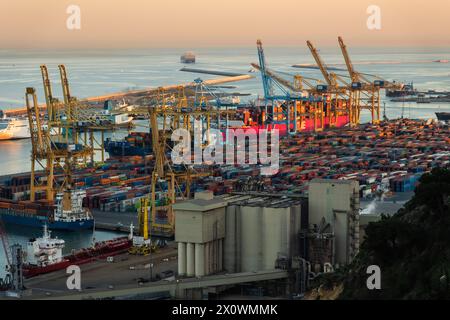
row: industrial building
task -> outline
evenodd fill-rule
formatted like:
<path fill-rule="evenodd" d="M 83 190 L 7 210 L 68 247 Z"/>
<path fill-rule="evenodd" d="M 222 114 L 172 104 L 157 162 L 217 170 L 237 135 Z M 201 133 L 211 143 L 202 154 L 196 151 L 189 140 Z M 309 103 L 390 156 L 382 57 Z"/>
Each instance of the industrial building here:
<path fill-rule="evenodd" d="M 219 272 L 223 270 L 223 243 L 225 236 L 225 209 L 227 202 L 220 198 L 214 198 L 213 194 L 209 192 L 204 192 L 195 194 L 195 199 L 188 201 L 175 204 L 176 217 L 175 224 L 177 232 L 174 239 L 178 242 L 178 272 L 180 276 L 194 276 L 199 277 Z"/>
<path fill-rule="evenodd" d="M 231 200 L 226 209 L 226 231 L 224 252 L 225 256 L 224 265 L 227 272 L 251 272 L 265 270 L 272 270 L 276 268 L 276 264 L 279 259 L 289 260 L 300 253 L 297 238 L 301 228 L 301 200 L 284 197 L 260 196 L 244 196 L 239 199 Z"/>
<path fill-rule="evenodd" d="M 214 197 L 212 192 L 205 191 L 196 194 L 194 199 L 174 204 L 176 232 L 175 239 L 178 244 L 178 274 L 182 277 L 201 277 L 219 273 L 228 274 L 238 274 L 281 269 L 295 271 L 290 274 L 295 278 L 292 282 L 296 284 L 295 292 L 303 292 L 307 279 L 311 273 L 326 272 L 350 262 L 359 249 L 359 185 L 357 181 L 315 179 L 310 182 L 308 199 L 303 196 L 256 193 L 251 192 Z"/>
<path fill-rule="evenodd" d="M 308 208 L 309 210 L 309 223 L 312 228 L 312 233 L 311 237 L 316 238 L 329 239 L 328 243 L 325 247 L 332 250 L 331 254 L 327 253 L 333 260 L 327 262 L 334 266 L 348 264 L 356 254 L 359 248 L 359 182 L 352 180 L 343 180 L 313 179 L 309 184 Z"/>
<path fill-rule="evenodd" d="M 175 222 L 176 230 L 175 239 L 178 244 L 179 275 L 194 276 L 202 276 L 223 271 L 230 273 L 248 272 L 275 269 L 278 258 L 289 259 L 299 254 L 299 246 L 296 240 L 301 229 L 301 200 L 268 196 L 243 196 L 239 195 L 231 196 L 214 197 L 211 192 L 201 192 L 196 194 L 195 199 L 175 204 L 174 208 L 176 217 Z"/>

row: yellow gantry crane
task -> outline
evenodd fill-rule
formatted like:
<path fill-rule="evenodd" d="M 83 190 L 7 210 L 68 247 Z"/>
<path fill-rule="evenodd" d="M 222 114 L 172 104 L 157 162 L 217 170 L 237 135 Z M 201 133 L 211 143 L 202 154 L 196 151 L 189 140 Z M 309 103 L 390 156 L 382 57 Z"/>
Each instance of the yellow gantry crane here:
<path fill-rule="evenodd" d="M 351 93 L 351 117 L 350 122 L 353 126 L 359 124 L 361 111 L 363 109 L 368 109 L 371 113 L 372 124 L 380 123 L 380 91 L 381 87 L 374 82 L 366 78 L 363 74 L 356 72 L 352 63 L 345 44 L 341 36 L 337 38 L 340 46 L 351 81 L 351 85 L 349 86 L 349 90 Z"/>
<path fill-rule="evenodd" d="M 47 200 L 52 201 L 54 200 L 54 155 L 51 146 L 49 127 L 44 128 L 41 117 L 35 89 L 33 88 L 27 88 L 25 97 L 32 145 L 31 166 L 30 199 L 31 201 L 35 201 L 36 192 L 41 191 L 45 191 Z M 37 180 L 36 175 L 36 170 L 43 170 L 46 179 L 41 179 Z"/>
<path fill-rule="evenodd" d="M 47 66 L 41 65 L 41 71 L 47 108 L 47 120 L 45 115 L 41 115 L 36 96 L 36 90 L 32 88 L 26 88 L 26 103 L 32 143 L 30 200 L 34 201 L 36 197 L 36 192 L 45 191 L 47 200 L 53 201 L 56 193 L 74 188 L 73 187 L 72 171 L 74 167 L 86 165 L 88 158 L 93 163 L 94 151 L 101 149 L 103 155 L 103 142 L 98 149 L 94 145 L 95 140 L 94 135 L 94 130 L 102 130 L 102 143 L 103 141 L 103 131 L 111 129 L 110 127 L 99 125 L 92 120 L 89 110 L 75 98 L 71 94 L 65 65 L 59 65 L 64 102 L 61 102 L 53 96 L 53 92 Z M 64 174 L 63 181 L 57 184 L 55 180 L 55 171 L 59 167 Z M 80 133 L 84 133 L 84 139 L 79 139 Z M 37 172 L 42 171 L 44 176 Z"/>
<path fill-rule="evenodd" d="M 176 170 L 165 154 L 171 150 L 170 144 L 172 132 L 177 129 L 185 129 L 192 134 L 195 120 L 203 120 L 205 123 L 206 130 L 210 128 L 211 120 L 213 116 L 217 117 L 220 111 L 205 106 L 208 100 L 203 97 L 196 97 L 197 100 L 189 98 L 185 95 L 184 89 L 180 87 L 175 95 L 168 96 L 164 90 L 160 89 L 157 94 L 156 103 L 148 108 L 149 119 L 152 136 L 152 149 L 154 157 L 154 169 L 152 174 L 151 187 L 151 218 L 152 232 L 167 235 L 173 234 L 174 230 L 174 216 L 172 207 L 178 197 L 182 199 L 186 199 L 190 197 L 190 186 L 193 179 L 209 175 L 207 172 L 196 172 L 188 165 L 178 165 Z M 166 222 L 158 222 L 158 216 L 166 216 Z M 185 191 L 180 190 L 183 183 L 185 187 Z M 164 121 L 161 126 L 160 120 Z"/>
<path fill-rule="evenodd" d="M 150 199 L 151 219 L 151 233 L 163 236 L 174 236 L 174 225 L 173 204 L 179 199 L 186 199 L 190 197 L 191 191 L 191 184 L 194 179 L 210 175 L 210 172 L 200 172 L 189 164 L 175 165 L 167 158 L 167 153 L 171 151 L 171 135 L 175 129 L 186 129 L 192 136 L 195 120 L 203 120 L 202 134 L 211 127 L 211 123 L 216 120 L 219 128 L 221 117 L 235 113 L 235 110 L 225 110 L 218 108 L 213 108 L 209 103 L 210 98 L 205 95 L 206 90 L 201 82 L 178 86 L 162 87 L 149 91 L 146 100 L 148 105 L 134 108 L 132 114 L 148 117 L 152 140 L 152 153 L 154 157 L 154 166 L 151 179 L 151 195 Z M 217 80 L 213 84 L 235 81 L 232 77 L 222 80 Z M 186 89 L 193 91 L 192 95 L 186 95 Z M 158 217 L 166 217 L 159 220 Z"/>
<path fill-rule="evenodd" d="M 326 113 L 330 115 L 330 125 L 333 125 L 331 115 L 334 115 L 334 120 L 337 120 L 339 115 L 345 114 L 352 118 L 351 111 L 352 113 L 351 102 L 351 95 L 347 89 L 348 84 L 340 76 L 335 73 L 328 71 L 328 68 L 322 59 L 318 51 L 312 43 L 311 41 L 307 41 L 307 45 L 318 67 L 321 72 L 326 83 L 326 85 L 319 84 L 317 87 L 317 91 L 322 94 L 323 99 L 326 103 L 327 107 Z M 325 109 L 323 105 L 322 105 L 321 109 Z"/>
<path fill-rule="evenodd" d="M 58 99 L 54 98 L 50 79 L 48 72 L 48 70 L 46 65 L 41 65 L 40 67 L 42 76 L 44 91 L 46 100 L 46 104 L 48 117 L 48 121 L 52 123 L 56 123 L 56 119 L 59 119 L 59 112 L 61 108 L 61 105 Z"/>
<path fill-rule="evenodd" d="M 92 150 L 74 143 L 68 139 L 63 139 L 59 138 L 59 142 L 51 140 L 56 136 L 53 133 L 54 123 L 48 121 L 46 127 L 44 124 L 45 118 L 41 115 L 37 99 L 35 88 L 26 88 L 26 104 L 32 145 L 31 168 L 30 200 L 35 201 L 36 192 L 41 191 L 45 191 L 47 200 L 52 201 L 54 200 L 55 193 L 73 188 L 72 169 L 77 160 L 85 157 L 90 154 Z M 64 180 L 56 186 L 54 174 L 56 168 L 61 168 L 64 173 Z M 44 174 L 38 177 L 37 171 L 42 171 Z"/>
<path fill-rule="evenodd" d="M 94 165 L 94 155 L 96 151 L 100 153 L 101 157 L 101 162 L 104 162 L 105 158 L 104 149 L 104 133 L 107 131 L 111 131 L 115 129 L 114 125 L 111 123 L 99 123 L 93 117 L 93 111 L 92 107 L 81 102 L 70 94 L 70 88 L 65 65 L 59 65 L 61 80 L 66 108 L 68 115 L 67 121 L 72 124 L 75 134 L 74 139 L 77 143 L 80 142 L 87 147 L 88 147 L 93 151 L 90 155 L 90 159 L 84 158 L 84 165 L 86 166 L 89 159 L 91 165 Z M 100 132 L 100 137 L 99 141 L 95 136 L 94 132 Z"/>
<path fill-rule="evenodd" d="M 307 45 L 311 52 L 313 57 L 323 76 L 327 84 L 327 88 L 326 86 L 323 87 L 325 91 L 329 93 L 347 95 L 347 91 L 345 85 L 344 87 L 339 84 L 338 80 L 346 85 L 345 81 L 335 73 L 328 71 L 328 67 L 326 65 L 323 61 L 318 51 L 312 43 L 311 41 L 307 41 Z"/>
<path fill-rule="evenodd" d="M 53 134 L 57 134 L 58 139 L 72 139 L 74 143 L 80 143 L 86 147 L 91 149 L 92 153 L 81 159 L 81 165 L 87 166 L 89 162 L 92 166 L 94 163 L 94 154 L 97 150 L 101 156 L 101 161 L 105 161 L 104 144 L 104 131 L 113 130 L 115 125 L 97 121 L 93 115 L 95 113 L 92 107 L 72 96 L 68 79 L 66 67 L 63 64 L 58 66 L 61 80 L 63 96 L 63 103 L 54 97 L 47 67 L 46 65 L 42 65 L 41 70 L 48 113 L 48 120 L 53 129 Z M 100 132 L 100 139 L 96 138 L 94 132 Z"/>

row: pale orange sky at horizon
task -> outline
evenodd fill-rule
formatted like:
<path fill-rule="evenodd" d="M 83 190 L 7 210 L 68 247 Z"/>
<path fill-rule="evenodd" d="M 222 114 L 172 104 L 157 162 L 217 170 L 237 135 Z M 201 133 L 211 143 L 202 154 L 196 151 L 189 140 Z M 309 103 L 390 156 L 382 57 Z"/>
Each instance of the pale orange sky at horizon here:
<path fill-rule="evenodd" d="M 257 38 L 262 38 L 266 46 L 289 46 L 302 45 L 309 39 L 321 46 L 336 45 L 336 37 L 341 34 L 351 46 L 450 46 L 450 21 L 447 17 L 450 7 L 450 0 L 333 0 L 308 1 L 290 0 L 226 0 L 194 0 L 188 1 L 166 0 L 0 0 L 0 48 L 126 48 L 169 47 L 238 46 L 253 46 Z M 81 9 L 81 30 L 67 30 L 66 23 L 68 16 L 66 10 L 69 5 L 78 5 Z M 365 24 L 369 15 L 366 11 L 369 5 L 378 5 L 381 9 L 381 30 L 369 30 Z"/>

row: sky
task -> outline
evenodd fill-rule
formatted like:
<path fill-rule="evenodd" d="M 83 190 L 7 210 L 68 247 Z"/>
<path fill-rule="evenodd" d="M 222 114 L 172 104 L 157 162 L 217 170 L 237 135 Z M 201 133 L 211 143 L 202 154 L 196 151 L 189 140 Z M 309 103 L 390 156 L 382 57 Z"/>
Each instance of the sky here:
<path fill-rule="evenodd" d="M 253 46 L 257 38 L 262 38 L 266 46 L 296 46 L 310 39 L 322 46 L 336 45 L 336 37 L 340 35 L 353 46 L 450 46 L 450 20 L 447 15 L 450 10 L 450 0 L 444 0 L 309 0 L 106 0 L 0 0 L 0 48 L 117 48 Z M 366 11 L 371 4 L 380 7 L 380 30 L 369 30 L 366 23 L 370 15 Z M 80 29 L 67 29 L 67 21 L 70 15 L 66 12 L 71 4 L 80 7 Z"/>

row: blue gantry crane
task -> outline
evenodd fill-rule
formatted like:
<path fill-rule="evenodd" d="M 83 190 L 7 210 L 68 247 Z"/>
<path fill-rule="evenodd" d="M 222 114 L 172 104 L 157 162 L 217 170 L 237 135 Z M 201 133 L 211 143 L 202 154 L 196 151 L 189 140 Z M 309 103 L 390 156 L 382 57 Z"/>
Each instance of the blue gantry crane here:
<path fill-rule="evenodd" d="M 252 64 L 252 66 L 260 71 L 263 85 L 266 114 L 267 115 L 266 124 L 277 124 L 281 122 L 286 124 L 287 132 L 292 133 L 297 132 L 297 107 L 298 103 L 308 102 L 313 103 L 323 101 L 323 96 L 311 94 L 315 89 L 312 85 L 303 78 L 299 76 L 294 76 L 294 83 L 285 80 L 272 71 L 268 69 L 264 52 L 261 40 L 257 40 L 257 48 L 259 65 Z M 278 121 L 279 112 L 275 110 L 277 105 L 281 108 L 282 120 Z M 303 89 L 303 83 L 307 84 L 310 89 Z M 271 108 L 271 112 L 267 112 L 267 108 Z M 293 115 L 293 120 L 291 117 L 291 112 Z"/>

